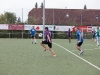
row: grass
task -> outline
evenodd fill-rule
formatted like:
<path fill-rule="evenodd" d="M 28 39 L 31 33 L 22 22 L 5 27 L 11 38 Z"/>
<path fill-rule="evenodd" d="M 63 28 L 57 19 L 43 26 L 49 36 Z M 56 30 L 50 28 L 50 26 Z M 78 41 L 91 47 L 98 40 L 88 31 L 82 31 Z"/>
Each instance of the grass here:
<path fill-rule="evenodd" d="M 41 47 L 39 43 L 41 40 L 38 39 L 37 42 L 37 44 L 32 44 L 30 39 L 0 39 L 0 75 L 100 75 L 100 70 L 97 69 L 88 64 L 82 60 L 76 57 L 58 46 L 57 46 L 53 44 L 53 48 L 55 52 L 58 55 L 55 57 L 53 57 L 49 50 L 45 52 L 44 52 L 42 47 Z M 97 47 L 95 43 L 90 41 L 91 40 L 85 40 L 85 41 L 82 47 L 85 52 L 84 55 L 80 56 L 81 57 L 95 65 L 99 67 L 100 69 L 100 47 Z M 52 41 L 64 47 L 74 53 L 78 55 L 79 55 L 79 53 L 77 49 L 75 48 L 76 40 L 72 40 L 72 43 L 68 43 L 68 40 L 64 39 L 57 39 Z"/>

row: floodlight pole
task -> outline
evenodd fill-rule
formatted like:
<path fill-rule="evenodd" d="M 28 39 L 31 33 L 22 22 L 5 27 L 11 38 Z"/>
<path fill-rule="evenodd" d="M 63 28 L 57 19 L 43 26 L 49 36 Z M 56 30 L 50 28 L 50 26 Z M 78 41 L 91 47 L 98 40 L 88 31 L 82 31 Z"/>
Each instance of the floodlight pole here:
<path fill-rule="evenodd" d="M 23 7 L 22 9 L 22 24 L 23 22 Z"/>
<path fill-rule="evenodd" d="M 44 39 L 44 34 L 45 22 L 45 0 L 43 0 L 43 41 Z"/>
<path fill-rule="evenodd" d="M 66 14 L 66 18 L 69 18 L 69 14 Z"/>
<path fill-rule="evenodd" d="M 81 27 L 83 23 L 82 21 L 83 19 L 83 14 L 81 9 Z"/>
<path fill-rule="evenodd" d="M 97 14 L 96 16 L 97 23 L 98 25 L 98 18 L 99 18 Z"/>

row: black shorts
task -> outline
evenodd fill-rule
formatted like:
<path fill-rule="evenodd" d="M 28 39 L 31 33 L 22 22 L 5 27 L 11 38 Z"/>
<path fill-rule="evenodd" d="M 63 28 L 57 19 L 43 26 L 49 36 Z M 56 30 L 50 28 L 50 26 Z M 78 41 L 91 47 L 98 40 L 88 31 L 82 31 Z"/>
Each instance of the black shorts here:
<path fill-rule="evenodd" d="M 45 40 L 41 42 L 43 43 L 41 44 L 47 44 L 49 48 L 52 48 L 52 43 L 48 42 Z"/>
<path fill-rule="evenodd" d="M 36 36 L 31 35 L 31 38 L 34 38 Z"/>
<path fill-rule="evenodd" d="M 84 42 L 78 42 L 77 45 L 78 46 L 80 47 L 83 43 Z"/>
<path fill-rule="evenodd" d="M 92 38 L 95 39 L 95 35 L 92 35 Z"/>

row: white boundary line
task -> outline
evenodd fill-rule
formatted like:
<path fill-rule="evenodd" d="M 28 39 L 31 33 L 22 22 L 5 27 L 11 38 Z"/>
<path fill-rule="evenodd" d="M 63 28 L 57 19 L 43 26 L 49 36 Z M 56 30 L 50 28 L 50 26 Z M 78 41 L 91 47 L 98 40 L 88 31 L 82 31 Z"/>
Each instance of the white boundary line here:
<path fill-rule="evenodd" d="M 93 51 L 93 49 L 85 49 L 82 51 Z M 75 52 L 75 51 L 79 51 L 77 50 L 69 50 Z"/>
<path fill-rule="evenodd" d="M 100 48 L 95 48 L 93 49 L 82 49 L 85 51 L 94 51 L 95 50 L 100 49 Z M 79 51 L 77 50 L 69 50 L 72 51 Z"/>
<path fill-rule="evenodd" d="M 96 66 L 88 61 L 79 56 L 67 49 L 60 45 L 53 42 L 53 44 L 54 44 L 60 47 L 70 53 L 82 60 L 95 68 L 99 70 L 100 70 L 100 68 Z"/>
<path fill-rule="evenodd" d="M 95 45 L 89 44 L 83 44 L 85 45 L 89 46 L 87 45 L 93 46 Z M 72 44 L 77 44 L 75 43 L 71 43 Z M 69 44 L 69 43 L 65 43 L 65 44 Z"/>

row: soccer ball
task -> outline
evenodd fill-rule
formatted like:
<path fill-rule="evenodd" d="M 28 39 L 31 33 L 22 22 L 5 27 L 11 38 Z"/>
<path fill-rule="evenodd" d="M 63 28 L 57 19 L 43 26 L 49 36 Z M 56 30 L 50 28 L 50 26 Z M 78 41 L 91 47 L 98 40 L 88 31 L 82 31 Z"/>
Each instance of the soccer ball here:
<path fill-rule="evenodd" d="M 38 36 L 41 37 L 42 37 L 42 33 L 39 33 Z"/>

